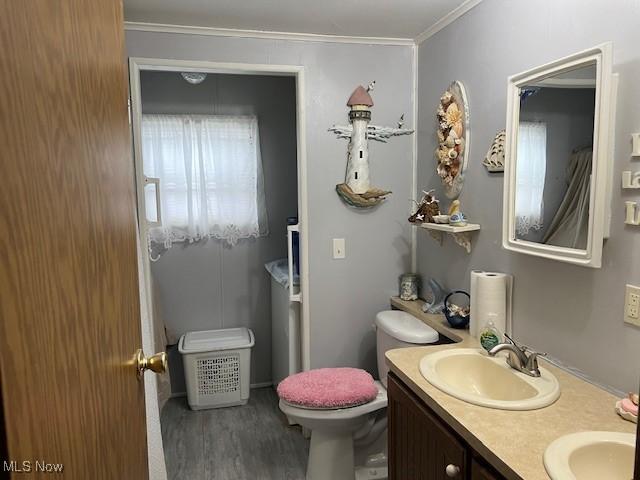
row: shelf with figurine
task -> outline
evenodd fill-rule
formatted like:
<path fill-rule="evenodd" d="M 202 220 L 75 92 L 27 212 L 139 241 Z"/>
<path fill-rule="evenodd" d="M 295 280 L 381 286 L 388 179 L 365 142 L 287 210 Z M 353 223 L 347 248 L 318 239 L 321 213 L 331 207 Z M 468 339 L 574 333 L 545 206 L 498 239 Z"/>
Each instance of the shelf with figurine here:
<path fill-rule="evenodd" d="M 471 252 L 471 232 L 477 231 L 481 228 L 479 224 L 468 223 L 466 217 L 460 208 L 460 200 L 453 200 L 447 214 L 441 213 L 439 200 L 435 196 L 433 189 L 427 192 L 423 191 L 423 196 L 420 202 L 415 202 L 417 207 L 415 213 L 408 218 L 409 222 L 429 231 L 430 235 L 442 245 L 444 241 L 444 235 L 445 233 L 452 237 L 455 242 L 469 253 Z"/>

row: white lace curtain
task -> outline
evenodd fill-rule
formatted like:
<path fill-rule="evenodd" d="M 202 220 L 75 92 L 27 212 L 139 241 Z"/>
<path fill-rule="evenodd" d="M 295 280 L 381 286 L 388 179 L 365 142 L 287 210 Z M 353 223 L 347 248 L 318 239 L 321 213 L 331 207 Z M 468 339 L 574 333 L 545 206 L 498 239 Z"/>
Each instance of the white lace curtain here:
<path fill-rule="evenodd" d="M 149 248 L 160 245 L 167 249 L 176 241 L 195 241 L 205 238 L 214 237 L 235 245 L 240 239 L 268 235 L 268 229 L 257 116 L 200 115 L 142 115 L 142 145 L 144 173 L 147 177 L 159 178 L 161 225 L 149 229 Z M 154 192 L 146 192 L 147 205 L 155 206 Z"/>
<path fill-rule="evenodd" d="M 520 122 L 518 130 L 518 141 L 516 167 L 516 197 L 515 201 L 516 223 L 516 233 L 521 236 L 527 235 L 531 229 L 540 230 L 543 226 L 543 214 L 544 204 L 543 199 L 546 171 L 546 152 L 547 148 L 546 133 L 546 124 L 535 122 Z"/>

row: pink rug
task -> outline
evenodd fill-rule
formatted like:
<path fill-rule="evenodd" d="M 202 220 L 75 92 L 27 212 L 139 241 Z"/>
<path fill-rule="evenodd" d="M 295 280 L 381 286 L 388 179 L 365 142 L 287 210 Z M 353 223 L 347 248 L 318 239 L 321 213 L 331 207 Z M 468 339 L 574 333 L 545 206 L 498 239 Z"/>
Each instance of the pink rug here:
<path fill-rule="evenodd" d="M 340 368 L 326 368 L 316 369 L 292 375 L 283 380 L 277 387 L 277 393 L 281 399 L 291 404 L 312 408 L 339 408 L 356 406 L 367 403 L 375 399 L 378 393 L 373 377 L 366 371 L 354 368 L 344 367 Z"/>

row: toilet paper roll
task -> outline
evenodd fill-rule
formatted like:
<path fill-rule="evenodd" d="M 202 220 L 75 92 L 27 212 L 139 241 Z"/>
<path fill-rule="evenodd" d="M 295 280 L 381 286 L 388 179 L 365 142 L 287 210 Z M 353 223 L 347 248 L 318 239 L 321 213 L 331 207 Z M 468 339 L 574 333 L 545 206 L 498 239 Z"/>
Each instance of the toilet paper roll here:
<path fill-rule="evenodd" d="M 471 272 L 471 305 L 470 332 L 472 336 L 478 338 L 489 318 L 489 314 L 493 314 L 491 316 L 497 329 L 502 333 L 508 332 L 510 328 L 511 300 L 512 279 L 511 275 L 498 272 L 485 272 L 475 270 Z"/>

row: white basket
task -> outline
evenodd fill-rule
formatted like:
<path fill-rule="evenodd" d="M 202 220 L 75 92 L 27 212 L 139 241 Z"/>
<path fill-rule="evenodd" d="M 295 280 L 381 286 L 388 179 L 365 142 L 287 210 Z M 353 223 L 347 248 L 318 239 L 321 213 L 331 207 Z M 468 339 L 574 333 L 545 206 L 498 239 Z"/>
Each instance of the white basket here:
<path fill-rule="evenodd" d="M 251 348 L 255 342 L 253 332 L 246 328 L 235 328 L 230 329 L 189 332 L 181 337 L 178 348 L 183 357 L 185 377 L 189 406 L 194 410 L 246 404 L 249 398 L 250 384 L 250 362 Z"/>

